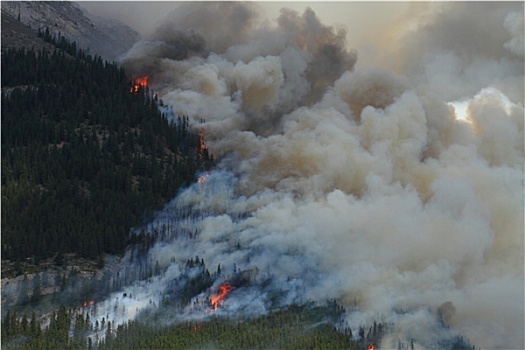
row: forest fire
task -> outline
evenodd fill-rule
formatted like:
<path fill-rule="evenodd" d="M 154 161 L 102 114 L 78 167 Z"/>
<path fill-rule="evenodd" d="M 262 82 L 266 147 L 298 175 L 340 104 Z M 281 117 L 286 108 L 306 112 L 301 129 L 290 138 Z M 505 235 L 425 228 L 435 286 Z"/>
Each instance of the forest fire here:
<path fill-rule="evenodd" d="M 210 175 L 209 172 L 206 172 L 205 174 L 199 177 L 198 176 L 197 182 L 200 184 L 205 182 Z"/>
<path fill-rule="evenodd" d="M 369 344 L 367 350 L 374 350 L 375 349 L 374 344 L 370 343 L 372 344 Z"/>
<path fill-rule="evenodd" d="M 229 292 L 235 288 L 229 282 L 225 282 L 219 286 L 219 291 L 217 295 L 212 297 L 211 300 L 212 307 L 215 311 L 219 306 L 222 306 L 226 297 L 229 293 Z"/>
<path fill-rule="evenodd" d="M 94 305 L 95 301 L 94 303 L 94 300 L 90 300 L 89 303 L 86 299 L 83 304 L 83 306 L 84 308 L 90 306 Z"/>
<path fill-rule="evenodd" d="M 207 147 L 204 142 L 205 130 L 206 129 L 202 128 L 201 129 L 199 133 L 199 142 L 197 148 L 196 146 L 196 151 L 199 157 L 203 162 L 204 160 L 207 149 Z"/>
<path fill-rule="evenodd" d="M 133 78 L 132 86 L 130 90 L 130 92 L 132 92 L 136 93 L 139 91 L 140 87 L 146 87 L 148 84 L 148 76 L 146 75 L 142 76 L 140 76 L 134 79 Z"/>

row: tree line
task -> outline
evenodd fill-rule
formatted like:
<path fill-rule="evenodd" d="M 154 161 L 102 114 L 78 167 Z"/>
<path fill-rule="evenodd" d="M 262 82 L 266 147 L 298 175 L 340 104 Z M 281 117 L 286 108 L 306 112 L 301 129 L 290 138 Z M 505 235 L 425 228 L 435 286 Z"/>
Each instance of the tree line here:
<path fill-rule="evenodd" d="M 138 319 L 116 326 L 109 319 L 93 320 L 89 313 L 63 307 L 51 314 L 48 320 L 40 319 L 33 312 L 30 317 L 9 312 L 2 322 L 2 347 L 6 349 L 83 349 L 87 350 L 124 349 L 180 349 L 201 348 L 236 349 L 369 349 L 370 344 L 377 348 L 385 335 L 391 335 L 388 324 L 375 322 L 369 326 L 361 325 L 357 334 L 353 334 L 349 326 L 336 327 L 332 320 L 340 318 L 344 310 L 340 305 L 333 301 L 328 301 L 324 306 L 312 302 L 300 305 L 293 305 L 272 311 L 266 315 L 239 320 L 227 317 L 211 317 L 206 320 L 185 321 L 170 325 L 166 325 Z M 447 339 L 438 340 L 431 344 L 427 344 L 429 348 L 457 350 L 476 350 L 475 346 L 462 336 L 458 335 Z M 404 341 L 398 340 L 397 350 L 414 350 L 414 340 Z"/>
<path fill-rule="evenodd" d="M 207 152 L 202 156 L 195 151 L 201 148 L 198 134 L 190 130 L 188 118 L 183 116 L 174 122 L 168 121 L 159 109 L 160 101 L 143 85 L 134 93 L 133 83 L 117 65 L 87 54 L 65 39 L 56 40 L 47 35 L 46 39 L 58 46 L 54 51 L 26 49 L 5 49 L 2 53 L 1 139 L 2 229 L 2 258 L 18 261 L 32 256 L 36 261 L 66 253 L 76 253 L 83 257 L 95 259 L 106 253 L 122 253 L 129 242 L 130 229 L 144 222 L 182 187 L 194 182 L 196 172 L 213 163 Z"/>
<path fill-rule="evenodd" d="M 334 316 L 332 302 L 325 305 L 317 306 L 313 304 L 295 305 L 261 316 L 248 319 L 241 322 L 230 318 L 212 317 L 207 321 L 191 321 L 165 326 L 134 320 L 118 326 L 113 325 L 111 320 L 92 320 L 89 313 L 63 307 L 51 314 L 48 321 L 41 320 L 33 313 L 30 317 L 9 312 L 2 323 L 2 345 L 7 349 L 164 349 L 208 348 L 233 349 L 258 348 L 267 349 L 272 348 L 295 349 L 357 349 L 362 348 L 366 339 L 353 338 L 349 329 L 338 329 L 331 323 L 323 319 L 328 314 Z"/>

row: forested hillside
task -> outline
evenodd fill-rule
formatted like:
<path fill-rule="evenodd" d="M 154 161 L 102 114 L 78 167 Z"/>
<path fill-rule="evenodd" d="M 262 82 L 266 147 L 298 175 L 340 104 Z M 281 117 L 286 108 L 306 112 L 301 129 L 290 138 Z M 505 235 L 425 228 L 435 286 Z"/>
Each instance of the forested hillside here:
<path fill-rule="evenodd" d="M 369 344 L 379 341 L 384 331 L 384 325 L 375 323 L 366 334 L 364 327 L 354 336 L 349 328 L 336 329 L 332 322 L 332 318 L 339 318 L 343 309 L 335 303 L 329 303 L 325 306 L 301 305 L 273 312 L 268 315 L 245 320 L 237 320 L 230 318 L 212 316 L 207 320 L 183 322 L 175 325 L 167 326 L 137 321 L 131 321 L 125 325 L 113 326 L 111 321 L 105 319 L 101 322 L 93 320 L 88 313 L 62 307 L 50 317 L 50 321 L 48 327 L 42 327 L 34 314 L 29 317 L 25 315 L 21 318 L 14 314 L 9 314 L 2 323 L 2 335 L 3 345 L 8 349 L 33 349 L 37 348 L 52 349 L 56 348 L 67 349 L 186 349 L 190 348 L 241 349 L 364 349 Z"/>
<path fill-rule="evenodd" d="M 335 302 L 329 301 L 324 305 L 317 305 L 313 303 L 294 305 L 257 317 L 245 319 L 237 319 L 210 315 L 206 320 L 185 321 L 171 325 L 163 325 L 156 312 L 146 321 L 134 320 L 122 325 L 114 326 L 112 321 L 104 318 L 101 322 L 92 318 L 89 311 L 62 307 L 51 315 L 49 320 L 44 327 L 33 312 L 32 316 L 9 313 L 2 322 L 2 346 L 8 349 L 124 349 L 266 349 L 375 349 L 380 345 L 384 336 L 388 334 L 391 324 L 374 322 L 370 325 L 362 325 L 354 334 L 348 325 L 340 322 L 345 310 Z M 450 339 L 437 342 L 431 347 L 435 349 L 469 350 L 477 349 L 469 341 L 461 336 L 455 336 Z M 413 340 L 408 342 L 399 339 L 395 348 L 401 350 L 415 349 Z"/>
<path fill-rule="evenodd" d="M 122 253 L 128 243 L 130 228 L 141 224 L 151 212 L 158 209 L 183 186 L 195 180 L 195 172 L 209 163 L 207 152 L 203 155 L 195 151 L 201 141 L 197 134 L 190 132 L 187 118 L 179 117 L 178 122 L 170 123 L 160 112 L 157 100 L 146 86 L 134 87 L 130 78 L 118 66 L 103 61 L 100 57 L 87 55 L 63 38 L 55 40 L 45 33 L 44 37 L 55 45 L 58 49 L 40 51 L 4 48 L 2 54 L 1 158 L 2 162 L 2 258 L 17 261 L 32 257 L 37 261 L 54 256 L 59 264 L 63 253 L 76 253 L 83 257 L 96 258 L 105 253 Z"/>

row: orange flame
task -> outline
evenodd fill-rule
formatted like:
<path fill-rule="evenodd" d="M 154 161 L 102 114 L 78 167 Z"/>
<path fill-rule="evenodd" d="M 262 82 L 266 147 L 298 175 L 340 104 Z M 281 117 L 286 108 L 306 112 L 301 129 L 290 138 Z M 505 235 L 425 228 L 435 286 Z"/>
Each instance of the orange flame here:
<path fill-rule="evenodd" d="M 132 83 L 132 88 L 131 86 L 130 92 L 138 93 L 140 87 L 146 87 L 148 84 L 148 76 L 146 75 L 142 76 L 140 76 L 134 79 Z"/>
<path fill-rule="evenodd" d="M 199 183 L 204 183 L 207 179 L 209 176 L 209 172 L 206 173 L 198 178 L 197 181 Z"/>
<path fill-rule="evenodd" d="M 206 129 L 202 128 L 201 129 L 199 133 L 199 143 L 197 147 L 196 146 L 196 150 L 201 160 L 204 160 L 204 156 L 207 149 L 207 147 L 204 142 L 205 130 Z"/>
<path fill-rule="evenodd" d="M 375 348 L 373 344 L 369 344 L 368 346 L 368 350 L 374 350 Z"/>
<path fill-rule="evenodd" d="M 211 298 L 211 301 L 212 307 L 215 311 L 219 306 L 222 306 L 226 297 L 230 291 L 234 289 L 234 288 L 229 282 L 225 282 L 219 286 L 219 293 L 215 296 Z"/>
<path fill-rule="evenodd" d="M 86 300 L 84 300 L 84 302 L 82 306 L 85 308 L 86 307 L 89 305 L 90 306 L 94 305 L 95 301 L 94 303 L 94 300 L 90 300 L 89 302 Z"/>

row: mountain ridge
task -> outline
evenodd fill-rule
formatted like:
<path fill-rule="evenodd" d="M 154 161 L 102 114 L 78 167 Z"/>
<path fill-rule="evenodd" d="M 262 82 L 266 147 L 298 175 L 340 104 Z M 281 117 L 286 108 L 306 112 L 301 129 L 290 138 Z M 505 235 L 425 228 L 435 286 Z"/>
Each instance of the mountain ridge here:
<path fill-rule="evenodd" d="M 46 42 L 41 38 L 32 30 L 23 24 L 7 12 L 2 7 L 1 16 L 1 44 L 3 49 L 10 47 L 18 49 L 21 48 L 34 48 L 39 51 L 43 50 L 45 48 L 49 50 L 53 50 L 54 46 Z"/>
<path fill-rule="evenodd" d="M 75 41 L 79 47 L 93 54 L 100 55 L 104 60 L 113 61 L 128 50 L 134 43 L 140 39 L 140 34 L 121 22 L 116 20 L 105 19 L 91 14 L 78 4 L 68 1 L 7 1 L 2 3 L 2 13 L 8 14 L 36 32 L 48 29 L 52 35 L 57 36 L 61 35 L 71 41 Z"/>

